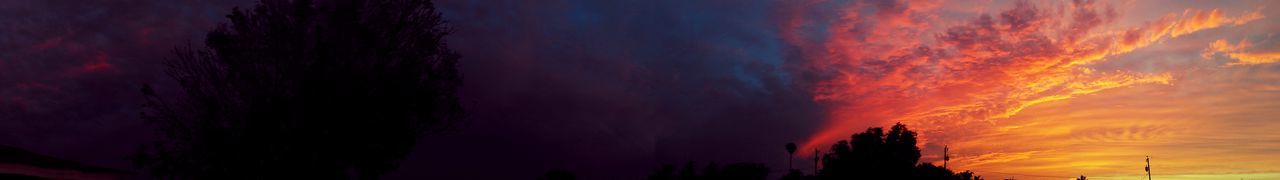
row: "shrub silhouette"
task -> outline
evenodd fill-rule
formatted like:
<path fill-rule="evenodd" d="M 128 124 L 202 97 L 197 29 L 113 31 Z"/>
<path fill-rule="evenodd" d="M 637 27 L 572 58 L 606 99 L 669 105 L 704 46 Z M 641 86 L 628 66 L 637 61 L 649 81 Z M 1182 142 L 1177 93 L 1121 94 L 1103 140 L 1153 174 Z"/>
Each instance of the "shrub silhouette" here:
<path fill-rule="evenodd" d="M 966 170 L 966 171 L 959 173 L 955 174 L 952 178 L 952 179 L 965 180 L 982 180 L 981 176 L 977 176 L 974 172 Z"/>
<path fill-rule="evenodd" d="M 696 171 L 696 163 L 691 161 L 684 165 L 677 174 L 676 167 L 672 165 L 665 165 L 652 173 L 648 179 L 651 180 L 763 180 L 767 178 L 769 171 L 767 167 L 762 164 L 756 163 L 734 163 L 720 168 L 716 163 L 711 163 L 704 167 L 701 174 Z"/>
<path fill-rule="evenodd" d="M 555 169 L 552 170 L 550 170 L 542 177 L 538 179 L 541 180 L 574 180 L 576 179 L 576 175 L 570 171 Z"/>
<path fill-rule="evenodd" d="M 807 175 L 802 172 L 799 170 L 790 170 L 789 172 L 781 177 L 781 180 L 810 180 L 819 179 L 815 176 L 811 175 Z"/>
<path fill-rule="evenodd" d="M 142 91 L 147 98 L 143 113 L 144 120 L 157 129 L 162 140 L 143 147 L 133 158 L 139 167 L 161 179 L 374 179 L 396 168 L 422 134 L 444 129 L 463 116 L 456 94 L 461 78 L 456 67 L 459 55 L 449 49 L 443 39 L 449 30 L 429 0 L 290 0 L 264 1 L 251 10 L 234 9 L 227 17 L 232 21 L 208 33 L 204 49 L 182 48 L 176 50 L 176 58 L 165 61 L 166 73 L 179 82 L 183 96 L 164 97 L 145 84 Z"/>

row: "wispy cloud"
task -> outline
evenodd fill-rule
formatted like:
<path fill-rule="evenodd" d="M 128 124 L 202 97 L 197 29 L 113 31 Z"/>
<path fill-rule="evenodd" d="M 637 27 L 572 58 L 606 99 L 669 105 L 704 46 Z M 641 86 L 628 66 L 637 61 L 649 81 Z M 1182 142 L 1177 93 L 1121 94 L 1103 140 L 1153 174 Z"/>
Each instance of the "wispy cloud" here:
<path fill-rule="evenodd" d="M 1206 48 L 1202 54 L 1202 58 L 1209 59 L 1215 54 L 1221 53 L 1226 55 L 1226 57 L 1237 61 L 1227 64 L 1230 65 L 1249 65 L 1266 64 L 1280 62 L 1280 51 L 1262 51 L 1258 52 L 1246 51 L 1252 46 L 1247 39 L 1239 41 L 1236 45 L 1232 45 L 1225 40 L 1220 39 L 1212 43 Z"/>
<path fill-rule="evenodd" d="M 1221 129 L 1203 130 L 1198 128 L 1221 122 L 1211 115 L 1197 115 L 1205 105 L 1189 102 L 1175 106 L 1156 105 L 1161 102 L 1181 101 L 1168 98 L 1198 99 L 1244 98 L 1237 94 L 1206 94 L 1192 98 L 1184 97 L 1177 93 L 1212 92 L 1209 87 L 1246 86 L 1251 89 L 1270 87 L 1266 84 L 1236 84 L 1239 80 L 1206 81 L 1206 74 L 1228 75 L 1242 70 L 1185 63 L 1176 71 L 1156 71 L 1127 67 L 1098 67 L 1112 61 L 1143 61 L 1117 58 L 1131 53 L 1210 30 L 1237 28 L 1267 19 L 1260 7 L 1232 12 L 1223 8 L 1189 8 L 1146 19 L 1145 23 L 1122 25 L 1117 20 L 1127 14 L 1108 2 L 1074 1 L 1068 3 L 1016 1 L 996 12 L 979 14 L 958 24 L 940 23 L 939 14 L 962 14 L 943 8 L 906 8 L 897 14 L 869 13 L 884 7 L 914 6 L 913 1 L 889 6 L 864 2 L 808 1 L 792 8 L 812 11 L 789 10 L 780 15 L 783 37 L 796 48 L 795 71 L 805 79 L 818 79 L 808 86 L 815 94 L 814 98 L 833 111 L 825 129 L 814 134 L 805 147 L 820 148 L 861 128 L 903 122 L 922 132 L 926 151 L 940 150 L 942 145 L 949 145 L 969 157 L 956 160 L 963 167 L 1018 170 L 1030 172 L 1124 174 L 1119 170 L 1132 158 L 1152 153 L 1149 147 L 1178 144 L 1177 139 L 1209 132 L 1228 133 Z M 1221 52 L 1213 48 L 1221 48 L 1241 62 L 1275 60 L 1268 54 L 1245 54 L 1241 52 L 1248 44 L 1209 48 L 1206 53 Z M 1153 103 L 1121 107 L 1103 105 L 1082 107 L 1068 105 L 1082 101 Z M 1230 106 L 1219 111 L 1257 110 L 1266 105 Z M 1183 152 L 1189 155 L 1205 152 L 1184 145 L 1167 152 Z M 1218 172 L 1222 169 L 1203 168 L 1184 172 Z M 1136 88 L 1157 94 L 1132 94 Z M 1196 139 L 1191 142 L 1213 141 L 1209 139 Z"/>

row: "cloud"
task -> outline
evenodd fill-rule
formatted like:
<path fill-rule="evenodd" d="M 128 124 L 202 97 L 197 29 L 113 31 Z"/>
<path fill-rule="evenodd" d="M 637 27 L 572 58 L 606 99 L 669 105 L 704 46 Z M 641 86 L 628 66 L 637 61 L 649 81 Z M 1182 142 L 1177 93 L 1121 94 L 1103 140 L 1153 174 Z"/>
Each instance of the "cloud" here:
<path fill-rule="evenodd" d="M 1156 73 L 1122 70 L 1099 71 L 1090 65 L 1165 40 L 1208 29 L 1246 24 L 1264 17 L 1257 10 L 1230 17 L 1219 9 L 1205 10 L 1186 9 L 1182 15 L 1171 14 L 1138 27 L 1128 28 L 1111 27 L 1120 13 L 1109 5 L 1086 1 L 1075 1 L 1067 7 L 1045 8 L 1035 2 L 1017 1 L 1008 9 L 994 14 L 982 14 L 965 22 L 934 32 L 901 23 L 880 23 L 896 19 L 860 13 L 875 7 L 862 6 L 860 2 L 841 4 L 820 1 L 806 5 L 818 10 L 793 12 L 779 16 L 798 18 L 828 8 L 844 10 L 825 14 L 836 18 L 812 18 L 808 20 L 786 20 L 780 27 L 791 46 L 797 48 L 792 72 L 811 83 L 807 84 L 814 93 L 814 99 L 833 110 L 825 129 L 814 134 L 805 144 L 805 149 L 822 147 L 863 127 L 903 122 L 924 133 L 923 143 L 931 147 L 934 139 L 949 138 L 949 134 L 937 134 L 948 128 L 965 127 L 973 123 L 991 123 L 1014 116 L 1024 109 L 1039 104 L 1064 100 L 1117 88 L 1146 84 L 1170 85 L 1178 76 L 1169 72 Z M 912 20 L 927 21 L 929 11 L 911 11 Z M 918 37 L 933 33 L 932 40 Z"/>
<path fill-rule="evenodd" d="M 1226 55 L 1227 57 L 1237 61 L 1226 64 L 1229 65 L 1251 65 L 1266 64 L 1280 62 L 1280 51 L 1249 52 L 1245 50 L 1251 48 L 1252 44 L 1247 39 L 1239 41 L 1235 46 L 1230 44 L 1225 40 L 1220 39 L 1210 44 L 1201 54 L 1202 58 L 1209 59 L 1215 54 L 1221 53 Z"/>
<path fill-rule="evenodd" d="M 1223 177 L 1234 174 L 1274 173 L 1280 170 L 1268 165 L 1280 162 L 1269 158 L 1257 158 L 1277 153 L 1269 150 L 1280 146 L 1265 140 L 1279 138 L 1278 134 L 1267 130 L 1278 126 L 1268 119 L 1276 114 L 1271 110 L 1280 106 L 1275 100 L 1279 93 L 1265 89 L 1275 85 L 1276 73 L 1248 66 L 1233 66 L 1226 70 L 1204 72 L 1178 80 L 1179 84 L 1163 85 L 1139 85 L 1099 92 L 1067 100 L 1049 102 L 1025 109 L 1018 115 L 990 125 L 962 126 L 967 129 L 997 129 L 948 133 L 959 140 L 948 143 L 954 154 L 950 165 L 957 167 L 1003 172 L 1017 172 L 1047 175 L 1064 175 L 1083 174 L 1093 177 L 1114 177 L 1135 175 L 1134 167 L 1143 167 L 1143 156 L 1153 156 L 1152 164 L 1166 176 L 1219 173 Z M 998 162 L 978 160 L 986 154 L 996 152 L 1024 152 L 1041 151 L 1029 158 Z"/>
<path fill-rule="evenodd" d="M 1241 25 L 1266 17 L 1261 14 L 1261 8 L 1235 17 L 1227 17 L 1220 9 L 1213 9 L 1208 11 L 1193 9 L 1187 9 L 1180 15 L 1171 13 L 1158 20 L 1152 21 L 1143 26 L 1131 28 L 1123 32 L 1116 38 L 1121 40 L 1110 50 L 1112 54 L 1117 54 L 1129 52 L 1135 49 L 1148 46 L 1163 39 L 1174 38 L 1202 30 L 1216 28 L 1231 25 Z"/>
<path fill-rule="evenodd" d="M 956 157 L 951 166 L 979 170 L 1132 176 L 1134 157 L 1153 154 L 1170 164 L 1164 167 L 1194 174 L 1275 172 L 1274 168 L 1245 167 L 1233 169 L 1225 162 L 1276 163 L 1235 154 L 1267 154 L 1276 144 L 1249 140 L 1274 139 L 1275 54 L 1258 48 L 1271 43 L 1256 32 L 1238 30 L 1274 22 L 1253 2 L 1225 2 L 1199 7 L 1195 2 L 1157 2 L 1162 6 L 1180 6 L 1154 16 L 1134 16 L 1157 5 L 1106 1 L 1045 2 L 1045 1 L 984 2 L 982 3 L 944 1 L 440 1 L 437 3 L 455 30 L 449 44 L 464 55 L 462 70 L 466 80 L 463 92 L 472 120 L 456 131 L 425 139 L 402 169 L 389 176 L 408 179 L 522 179 L 551 168 L 568 169 L 587 177 L 641 176 L 656 164 L 689 160 L 769 162 L 771 167 L 783 167 L 782 143 L 800 140 L 805 149 L 816 149 L 868 126 L 883 126 L 902 121 L 921 134 L 926 163 L 940 159 L 936 151 L 949 144 Z M 232 7 L 249 1 L 0 1 L 0 142 L 114 167 L 128 167 L 115 155 L 133 148 L 97 138 L 136 140 L 141 136 L 135 115 L 137 83 L 168 83 L 157 62 L 167 56 L 169 47 L 200 43 L 201 36 Z M 1164 62 L 1164 59 L 1119 59 L 1149 47 L 1190 46 L 1189 57 L 1221 55 L 1250 66 L 1179 67 L 1178 70 L 1153 71 L 1135 67 L 1111 67 L 1114 61 Z M 1174 39 L 1221 38 L 1204 35 L 1253 33 L 1247 43 L 1180 43 Z M 511 173 L 485 174 L 476 172 L 493 169 L 515 169 Z M 1192 167 L 1201 162 L 1222 162 L 1212 167 Z M 1121 18 L 1140 19 L 1138 24 L 1126 24 Z"/>
<path fill-rule="evenodd" d="M 145 141 L 146 134 L 136 116 L 141 97 L 137 90 L 142 83 L 168 84 L 158 61 L 170 56 L 172 47 L 193 43 L 199 44 L 205 31 L 215 25 L 232 6 L 252 1 L 248 0 L 191 1 L 181 0 L 167 1 L 145 0 L 92 1 L 40 0 L 13 0 L 0 2 L 0 49 L 0 101 L 0 144 L 11 145 L 92 164 L 119 168 L 130 167 L 128 162 L 121 157 L 133 151 L 135 142 Z"/>
<path fill-rule="evenodd" d="M 1210 44 L 1207 48 L 1203 51 L 1201 56 L 1206 59 L 1209 59 L 1214 53 L 1225 52 L 1231 52 L 1240 51 L 1251 46 L 1251 44 L 1246 40 L 1241 40 L 1238 45 L 1233 45 L 1229 44 L 1226 40 L 1219 39 Z"/>
<path fill-rule="evenodd" d="M 976 166 L 994 163 L 1000 163 L 1013 161 L 1017 160 L 1030 159 L 1034 155 L 1042 151 L 1025 151 L 1027 152 L 1006 153 L 1002 153 L 996 152 L 983 154 L 975 156 L 967 156 L 956 161 L 968 161 L 973 162 L 970 166 Z"/>
<path fill-rule="evenodd" d="M 516 179 L 542 173 L 551 168 L 566 169 L 588 178 L 641 177 L 661 163 L 682 163 L 689 161 L 728 163 L 742 161 L 767 163 L 772 167 L 785 167 L 779 148 L 787 142 L 802 139 L 823 119 L 822 109 L 813 104 L 809 91 L 797 87 L 784 65 L 780 39 L 767 12 L 782 2 L 721 0 L 703 1 L 505 1 L 438 1 L 457 33 L 449 37 L 450 46 L 464 55 L 460 68 L 465 75 L 461 98 L 474 103 L 467 106 L 470 124 L 461 128 L 449 138 L 425 140 L 423 144 L 453 144 L 468 147 L 455 149 L 424 149 L 416 153 L 422 159 L 406 161 L 405 169 L 437 169 L 439 173 L 421 174 L 402 172 L 389 176 L 408 179 Z M 494 168 L 511 169 L 514 173 L 486 174 L 481 172 Z M 480 163 L 436 163 L 442 159 L 448 162 L 505 162 L 500 164 Z M 504 147 L 521 147 L 517 154 Z"/>
<path fill-rule="evenodd" d="M 1230 65 L 1244 65 L 1263 64 L 1267 64 L 1271 63 L 1280 62 L 1280 52 L 1243 52 L 1241 53 L 1229 53 L 1228 57 L 1238 60 L 1239 62 L 1233 63 Z"/>

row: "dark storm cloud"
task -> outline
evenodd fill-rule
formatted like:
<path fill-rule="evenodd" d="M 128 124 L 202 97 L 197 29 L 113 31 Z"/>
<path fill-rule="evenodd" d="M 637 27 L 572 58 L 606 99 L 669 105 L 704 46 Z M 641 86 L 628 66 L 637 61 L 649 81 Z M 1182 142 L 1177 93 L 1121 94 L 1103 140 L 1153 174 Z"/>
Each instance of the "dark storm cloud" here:
<path fill-rule="evenodd" d="M 783 67 L 781 40 L 770 22 L 771 2 L 724 1 L 440 1 L 439 5 L 457 32 L 449 39 L 452 47 L 464 55 L 462 66 L 466 82 L 461 95 L 468 102 L 471 122 L 453 133 L 425 141 L 402 170 L 402 177 L 419 177 L 409 171 L 434 171 L 422 176 L 461 178 L 531 178 L 551 168 L 568 169 L 590 179 L 628 178 L 643 177 L 660 163 L 682 163 L 687 160 L 729 162 L 748 161 L 766 163 L 780 172 L 785 168 L 786 154 L 781 145 L 804 138 L 822 118 L 807 91 L 796 87 Z M 484 173 L 495 169 L 508 173 Z"/>
<path fill-rule="evenodd" d="M 391 178 L 504 179 L 532 179 L 551 168 L 571 170 L 588 179 L 640 178 L 662 163 L 680 163 L 690 160 L 726 163 L 745 161 L 766 163 L 779 175 L 785 167 L 784 143 L 805 139 L 823 117 L 805 89 L 799 87 L 785 67 L 783 45 L 771 16 L 773 3 L 723 0 L 701 1 L 523 1 L 518 0 L 452 1 L 437 2 L 456 32 L 448 38 L 453 48 L 461 52 L 465 85 L 461 92 L 471 117 L 453 130 L 426 138 Z M 202 45 L 204 33 L 225 19 L 232 6 L 249 6 L 253 0 L 165 0 L 66 1 L 20 0 L 0 2 L 0 105 L 0 144 L 18 146 L 59 157 L 120 169 L 132 169 L 122 157 L 150 136 L 137 117 L 140 84 L 153 83 L 162 91 L 175 89 L 158 64 L 175 46 Z"/>
<path fill-rule="evenodd" d="M 249 2 L 245 0 L 197 1 L 193 0 L 123 0 L 101 1 L 43 0 L 0 0 L 0 144 L 20 147 L 56 156 L 108 167 L 127 169 L 128 163 L 121 158 L 147 137 L 137 117 L 137 108 L 141 103 L 138 88 L 144 82 L 166 81 L 158 63 L 175 45 L 198 44 L 202 42 L 198 37 L 222 18 L 232 5 Z"/>

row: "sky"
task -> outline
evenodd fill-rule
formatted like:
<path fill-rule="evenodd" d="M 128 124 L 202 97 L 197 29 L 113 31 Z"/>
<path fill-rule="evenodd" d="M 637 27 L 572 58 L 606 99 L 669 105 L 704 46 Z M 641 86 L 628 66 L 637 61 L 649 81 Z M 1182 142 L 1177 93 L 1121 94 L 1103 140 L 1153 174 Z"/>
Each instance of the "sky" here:
<path fill-rule="evenodd" d="M 1067 179 L 1085 174 L 1091 179 L 1141 179 L 1147 156 L 1156 179 L 1280 179 L 1280 101 L 1280 21 L 1277 1 L 868 1 L 808 0 L 598 1 L 584 0 L 437 0 L 437 6 L 454 30 L 447 41 L 460 54 L 464 85 L 459 92 L 469 118 L 451 130 L 425 136 L 399 170 L 387 175 L 392 179 L 528 179 L 552 169 L 565 169 L 590 179 L 628 179 L 642 177 L 663 163 L 704 162 L 761 162 L 782 174 L 787 157 L 782 145 L 792 141 L 801 145 L 801 158 L 864 129 L 902 123 L 921 135 L 922 161 L 941 164 L 943 146 L 950 150 L 950 169 L 974 171 L 988 178 Z M 141 83 L 152 83 L 161 91 L 177 89 L 160 64 L 177 47 L 200 46 L 205 32 L 224 22 L 232 7 L 249 7 L 254 0 L 13 0 L 0 2 L 0 143 L 64 158 L 119 169 L 133 169 L 122 157 L 154 138 L 138 117 Z M 796 158 L 796 165 L 813 164 L 811 160 Z"/>

